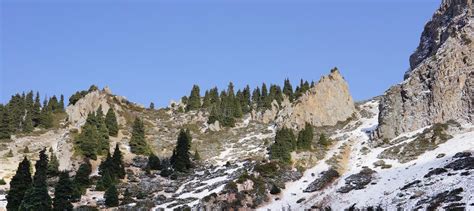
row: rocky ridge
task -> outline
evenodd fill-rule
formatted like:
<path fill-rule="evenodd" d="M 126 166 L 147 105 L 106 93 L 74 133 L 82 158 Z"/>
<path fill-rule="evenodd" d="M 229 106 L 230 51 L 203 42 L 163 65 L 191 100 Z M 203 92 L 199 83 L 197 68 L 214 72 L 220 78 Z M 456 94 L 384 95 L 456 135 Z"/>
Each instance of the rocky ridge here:
<path fill-rule="evenodd" d="M 394 138 L 400 134 L 418 129 L 436 123 L 443 123 L 449 120 L 455 120 L 462 123 L 472 122 L 474 118 L 474 24 L 472 16 L 472 0 L 445 0 L 426 25 L 421 37 L 419 46 L 410 59 L 410 69 L 405 75 L 405 80 L 401 83 L 390 88 L 385 94 L 381 101 L 380 107 L 379 126 L 375 135 L 381 140 Z"/>

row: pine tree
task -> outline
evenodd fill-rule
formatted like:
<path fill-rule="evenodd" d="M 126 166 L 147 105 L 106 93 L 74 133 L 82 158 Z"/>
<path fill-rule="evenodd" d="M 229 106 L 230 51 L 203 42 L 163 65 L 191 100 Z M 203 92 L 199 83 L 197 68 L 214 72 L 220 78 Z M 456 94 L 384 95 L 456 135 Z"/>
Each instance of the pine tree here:
<path fill-rule="evenodd" d="M 32 114 L 32 119 L 34 127 L 36 127 L 40 125 L 41 111 L 41 105 L 40 101 L 39 92 L 37 92 L 36 95 L 35 100 L 33 105 Z"/>
<path fill-rule="evenodd" d="M 53 119 L 52 112 L 49 106 L 48 105 L 48 101 L 45 99 L 43 103 L 43 106 L 40 115 L 40 124 L 42 127 L 47 129 L 52 127 L 53 125 Z"/>
<path fill-rule="evenodd" d="M 54 197 L 53 204 L 53 210 L 56 211 L 72 211 L 73 209 L 72 200 L 74 188 L 73 190 L 73 184 L 69 177 L 69 173 L 67 172 L 60 172 L 59 175 L 59 180 L 55 187 Z"/>
<path fill-rule="evenodd" d="M 105 204 L 109 207 L 115 207 L 119 205 L 118 191 L 117 190 L 115 186 L 116 185 L 111 185 L 107 190 L 104 195 L 105 200 Z"/>
<path fill-rule="evenodd" d="M 252 94 L 252 104 L 257 106 L 258 109 L 261 104 L 261 93 L 259 87 L 255 88 Z"/>
<path fill-rule="evenodd" d="M 313 140 L 313 133 L 314 133 L 312 125 L 308 123 L 306 123 L 305 126 L 305 128 L 299 132 L 298 136 L 297 145 L 298 149 L 303 150 L 307 149 L 311 149 L 311 145 Z"/>
<path fill-rule="evenodd" d="M 23 124 L 23 132 L 28 133 L 33 131 L 34 127 L 32 119 L 32 114 L 31 112 L 27 112 L 24 119 Z"/>
<path fill-rule="evenodd" d="M 186 171 L 192 167 L 192 163 L 191 163 L 189 150 L 190 150 L 192 139 L 190 132 L 187 130 L 181 129 L 179 134 L 178 137 L 177 144 L 173 152 L 173 154 L 170 160 L 171 163 L 174 169 L 181 172 Z"/>
<path fill-rule="evenodd" d="M 275 138 L 275 143 L 270 147 L 270 151 L 271 159 L 277 159 L 281 161 L 286 163 L 290 163 L 291 161 L 291 153 L 296 147 L 296 140 L 294 134 L 292 130 L 285 127 L 277 131 Z"/>
<path fill-rule="evenodd" d="M 99 135 L 96 126 L 86 123 L 83 128 L 81 133 L 76 139 L 76 143 L 81 151 L 82 155 L 83 155 L 87 158 L 93 159 L 93 160 L 97 159 L 97 151 L 99 147 L 98 143 L 99 139 Z"/>
<path fill-rule="evenodd" d="M 2 110 L 0 112 L 1 117 L 3 117 L 0 120 L 0 139 L 10 139 L 11 135 L 10 124 L 10 118 L 8 112 L 6 108 L 2 106 Z"/>
<path fill-rule="evenodd" d="M 326 147 L 330 145 L 330 142 L 324 133 L 321 133 L 319 139 L 319 144 Z"/>
<path fill-rule="evenodd" d="M 97 152 L 98 155 L 102 155 L 104 152 L 108 152 L 109 150 L 109 132 L 107 128 L 101 105 L 98 109 L 96 112 L 97 128 L 99 135 L 99 143 L 98 141 L 99 148 Z"/>
<path fill-rule="evenodd" d="M 74 178 L 73 182 L 74 188 L 74 192 L 73 197 L 74 201 L 80 200 L 81 196 L 81 195 L 85 193 L 87 187 L 91 186 L 91 182 L 89 177 L 92 172 L 92 167 L 88 159 L 86 159 L 79 167 Z"/>
<path fill-rule="evenodd" d="M 208 90 L 206 90 L 205 93 L 203 100 L 202 108 L 207 108 L 211 106 L 211 100 L 210 95 Z"/>
<path fill-rule="evenodd" d="M 135 202 L 128 188 L 127 188 L 124 193 L 123 196 L 122 202 L 121 205 L 125 205 L 130 204 Z"/>
<path fill-rule="evenodd" d="M 284 94 L 288 97 L 290 101 L 293 101 L 293 89 L 289 79 L 288 78 L 284 80 L 283 94 Z"/>
<path fill-rule="evenodd" d="M 28 189 L 20 206 L 19 210 L 23 211 L 23 210 L 27 211 L 32 210 L 42 210 L 47 211 L 52 210 L 52 204 L 51 199 L 48 193 L 47 184 L 47 178 L 48 157 L 46 154 L 46 149 L 42 149 L 39 156 L 41 158 L 36 162 L 35 167 L 35 174 L 33 179 L 33 183 L 32 188 Z"/>
<path fill-rule="evenodd" d="M 64 112 L 65 110 L 64 97 L 65 96 L 61 94 L 59 104 L 59 111 Z"/>
<path fill-rule="evenodd" d="M 123 161 L 123 157 L 119 147 L 119 145 L 117 142 L 112 158 L 112 167 L 117 178 L 124 179 L 125 177 L 125 170 Z"/>
<path fill-rule="evenodd" d="M 107 128 L 109 132 L 109 135 L 112 136 L 116 137 L 118 133 L 119 127 L 118 129 L 118 124 L 116 116 L 114 111 L 111 107 L 107 112 L 105 119 L 105 121 Z"/>
<path fill-rule="evenodd" d="M 150 110 L 154 110 L 155 109 L 155 105 L 152 101 L 149 106 L 149 107 Z"/>
<path fill-rule="evenodd" d="M 149 149 L 145 139 L 145 131 L 143 122 L 141 119 L 137 117 L 134 122 L 131 139 L 129 144 L 132 153 L 140 155 L 147 154 L 149 151 Z"/>
<path fill-rule="evenodd" d="M 201 107 L 201 103 L 200 90 L 199 86 L 195 85 L 194 85 L 192 89 L 191 93 L 188 99 L 186 109 L 188 111 L 199 109 Z"/>
<path fill-rule="evenodd" d="M 148 158 L 147 168 L 151 170 L 161 170 L 161 164 L 160 160 L 155 154 L 151 153 Z"/>
<path fill-rule="evenodd" d="M 59 173 L 59 162 L 55 154 L 51 152 L 50 159 L 49 163 L 48 164 L 47 172 L 48 176 L 53 177 L 53 176 L 57 176 Z"/>
<path fill-rule="evenodd" d="M 196 150 L 195 149 L 194 155 L 195 156 L 193 156 L 195 161 L 201 160 L 201 158 L 199 152 Z"/>
<path fill-rule="evenodd" d="M 31 187 L 32 181 L 30 170 L 30 162 L 25 156 L 23 161 L 19 163 L 16 173 L 10 182 L 10 189 L 7 196 L 7 204 L 6 208 L 10 211 L 17 211 L 24 197 L 26 191 Z"/>

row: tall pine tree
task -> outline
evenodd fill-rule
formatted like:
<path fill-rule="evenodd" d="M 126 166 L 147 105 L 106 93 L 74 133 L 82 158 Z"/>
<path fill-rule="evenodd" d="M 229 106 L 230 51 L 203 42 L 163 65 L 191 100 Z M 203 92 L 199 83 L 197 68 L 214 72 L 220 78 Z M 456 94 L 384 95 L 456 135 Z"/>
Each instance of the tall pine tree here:
<path fill-rule="evenodd" d="M 107 112 L 105 119 L 105 121 L 107 128 L 109 132 L 109 135 L 112 136 L 116 137 L 118 133 L 119 127 L 118 129 L 118 124 L 115 112 L 114 111 L 111 107 Z"/>
<path fill-rule="evenodd" d="M 201 107 L 201 103 L 200 90 L 199 86 L 195 85 L 194 85 L 192 89 L 191 93 L 188 99 L 186 109 L 188 111 L 199 109 Z"/>
<path fill-rule="evenodd" d="M 117 190 L 115 186 L 116 185 L 111 185 L 106 191 L 104 195 L 105 200 L 105 204 L 109 207 L 115 207 L 119 205 L 118 191 Z"/>
<path fill-rule="evenodd" d="M 179 134 L 178 137 L 177 144 L 173 152 L 173 154 L 170 160 L 170 161 L 172 165 L 175 170 L 183 172 L 186 171 L 192 167 L 192 164 L 190 158 L 190 153 L 189 151 L 191 147 L 192 138 L 190 133 L 189 130 L 187 130 L 181 129 Z"/>
<path fill-rule="evenodd" d="M 72 201 L 73 199 L 73 190 L 74 192 L 72 180 L 70 180 L 69 173 L 67 172 L 60 172 L 59 175 L 59 180 L 55 187 L 54 197 L 53 204 L 53 210 L 56 211 L 72 211 L 73 209 Z"/>
<path fill-rule="evenodd" d="M 31 187 L 32 181 L 30 170 L 30 162 L 25 156 L 23 161 L 19 163 L 18 169 L 17 169 L 16 173 L 12 179 L 10 183 L 10 189 L 7 196 L 7 204 L 6 208 L 10 211 L 17 211 L 24 197 L 26 191 Z"/>
<path fill-rule="evenodd" d="M 48 157 L 46 154 L 46 149 L 43 149 L 40 153 L 39 157 L 40 159 L 36 162 L 35 167 L 35 174 L 33 180 L 33 184 L 31 188 L 26 192 L 23 200 L 20 206 L 19 210 L 26 211 L 38 210 L 47 211 L 52 210 L 52 204 L 51 199 L 48 193 L 47 184 L 47 178 Z"/>
<path fill-rule="evenodd" d="M 143 122 L 139 117 L 137 117 L 134 122 L 133 127 L 131 139 L 129 144 L 132 153 L 140 155 L 146 154 L 150 151 L 149 150 L 147 143 L 145 139 L 145 130 Z"/>
<path fill-rule="evenodd" d="M 92 172 L 92 167 L 88 159 L 85 159 L 84 161 L 79 167 L 73 180 L 74 192 L 73 196 L 73 200 L 76 201 L 80 200 L 81 196 L 81 195 L 85 193 L 87 188 L 91 185 L 91 181 L 89 177 Z"/>

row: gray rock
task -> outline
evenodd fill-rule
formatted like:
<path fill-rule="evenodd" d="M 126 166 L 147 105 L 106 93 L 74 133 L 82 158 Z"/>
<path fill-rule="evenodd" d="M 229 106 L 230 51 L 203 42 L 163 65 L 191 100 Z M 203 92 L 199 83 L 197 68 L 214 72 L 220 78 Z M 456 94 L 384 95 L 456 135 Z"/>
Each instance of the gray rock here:
<path fill-rule="evenodd" d="M 313 192 L 321 190 L 340 176 L 338 172 L 332 168 L 328 170 L 321 173 L 319 178 L 312 182 L 303 192 Z"/>
<path fill-rule="evenodd" d="M 373 174 L 377 172 L 369 168 L 365 168 L 358 173 L 350 176 L 345 179 L 345 186 L 344 186 L 337 190 L 337 192 L 343 193 L 347 193 L 353 190 L 357 190 L 364 189 L 366 185 L 367 185 L 371 182 L 373 178 Z"/>
<path fill-rule="evenodd" d="M 474 118 L 474 65 L 474 21 L 469 21 L 471 14 L 472 0 L 445 0 L 433 17 L 426 25 L 421 37 L 420 44 L 415 52 L 410 58 L 410 70 L 406 73 L 404 82 L 390 88 L 383 97 L 380 104 L 379 126 L 375 134 L 381 141 L 394 138 L 400 134 L 418 129 L 436 123 L 446 122 L 450 120 L 456 120 L 460 122 L 472 122 Z"/>

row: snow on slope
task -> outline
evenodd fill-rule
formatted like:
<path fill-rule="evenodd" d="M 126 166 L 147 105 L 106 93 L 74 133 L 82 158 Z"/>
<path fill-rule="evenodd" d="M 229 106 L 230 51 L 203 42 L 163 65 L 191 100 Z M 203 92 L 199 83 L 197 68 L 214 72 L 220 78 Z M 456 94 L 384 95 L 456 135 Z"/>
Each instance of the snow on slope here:
<path fill-rule="evenodd" d="M 445 143 L 438 146 L 435 150 L 426 152 L 413 161 L 402 164 L 395 160 L 384 159 L 385 163 L 392 165 L 389 169 L 374 168 L 373 163 L 378 160 L 377 156 L 386 148 L 370 148 L 368 133 L 376 128 L 378 115 L 370 118 L 363 118 L 359 120 L 361 124 L 354 130 L 337 134 L 332 137 L 349 137 L 336 143 L 322 160 L 315 166 L 307 170 L 302 178 L 294 182 L 287 183 L 278 200 L 274 199 L 269 203 L 258 210 L 294 210 L 307 209 L 316 204 L 323 206 L 329 206 L 334 210 L 341 210 L 346 209 L 355 204 L 359 207 L 375 206 L 379 205 L 388 210 L 396 210 L 398 204 L 405 208 L 410 209 L 417 207 L 416 203 L 421 199 L 433 196 L 445 190 L 450 190 L 460 187 L 464 188 L 463 200 L 458 202 L 469 205 L 474 203 L 474 175 L 465 176 L 455 175 L 451 176 L 441 175 L 428 178 L 422 178 L 429 170 L 446 165 L 457 152 L 468 151 L 474 152 L 474 125 L 465 125 L 462 133 L 456 135 Z M 345 173 L 331 185 L 322 191 L 308 193 L 302 192 L 321 172 L 330 169 L 326 161 L 338 152 L 340 146 L 348 142 L 352 144 L 348 167 Z M 345 185 L 345 178 L 360 171 L 364 167 L 368 167 L 377 171 L 375 178 L 367 187 L 361 190 L 354 190 L 348 193 L 338 193 L 336 190 Z M 373 101 L 364 104 L 361 108 L 369 111 L 374 114 L 378 114 L 378 103 Z M 399 188 L 418 179 L 422 181 L 417 187 L 402 192 Z M 372 151 L 364 155 L 360 150 L 365 147 Z M 420 129 L 404 136 L 413 135 L 424 130 Z M 410 197 L 417 194 L 421 194 L 421 198 L 410 199 Z M 442 153 L 447 155 L 442 158 L 435 157 Z"/>

